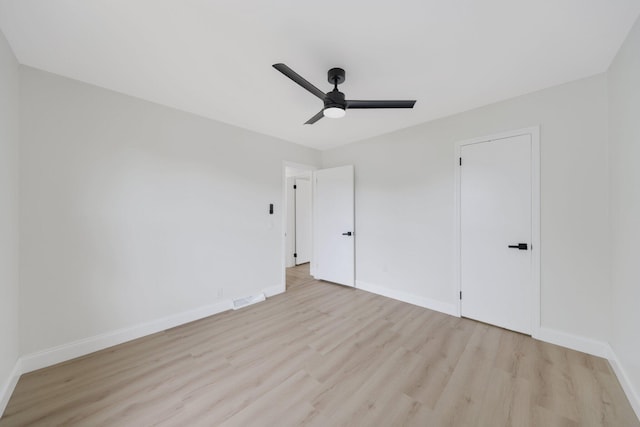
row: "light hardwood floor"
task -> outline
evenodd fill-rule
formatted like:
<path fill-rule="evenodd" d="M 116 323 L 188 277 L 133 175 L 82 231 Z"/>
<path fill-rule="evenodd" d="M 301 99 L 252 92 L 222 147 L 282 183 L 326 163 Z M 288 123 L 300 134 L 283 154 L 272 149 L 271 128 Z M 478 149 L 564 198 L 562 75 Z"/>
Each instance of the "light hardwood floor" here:
<path fill-rule="evenodd" d="M 236 312 L 227 312 L 22 376 L 3 416 L 0 426 L 36 425 L 125 426 L 397 426 L 640 426 L 607 361 L 474 321 L 456 318 L 365 292 L 313 280 L 308 275 L 308 264 L 289 270 L 287 293 Z"/>

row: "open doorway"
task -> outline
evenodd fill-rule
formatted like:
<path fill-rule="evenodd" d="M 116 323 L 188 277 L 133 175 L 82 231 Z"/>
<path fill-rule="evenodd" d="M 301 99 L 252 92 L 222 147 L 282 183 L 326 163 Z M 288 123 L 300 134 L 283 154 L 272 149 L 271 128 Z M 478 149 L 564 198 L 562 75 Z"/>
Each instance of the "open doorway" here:
<path fill-rule="evenodd" d="M 284 170 L 284 204 L 285 208 L 284 223 L 284 277 L 287 290 L 314 279 L 312 278 L 310 269 L 313 249 L 312 232 L 312 172 L 315 168 L 299 164 L 285 163 Z"/>
<path fill-rule="evenodd" d="M 303 166 L 285 162 L 283 169 L 283 241 L 282 276 L 285 289 L 317 279 L 352 287 L 355 287 L 355 202 L 354 169 L 353 164 L 319 170 L 309 166 Z"/>

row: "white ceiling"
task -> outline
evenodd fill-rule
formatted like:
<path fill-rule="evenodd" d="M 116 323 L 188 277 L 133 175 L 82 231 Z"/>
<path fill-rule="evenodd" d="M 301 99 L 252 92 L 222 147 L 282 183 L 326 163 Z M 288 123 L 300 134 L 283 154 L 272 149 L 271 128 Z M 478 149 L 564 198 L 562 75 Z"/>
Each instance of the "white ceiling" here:
<path fill-rule="evenodd" d="M 639 0 L 385 0 L 309 1 L 287 0 L 0 0 L 0 25 L 21 63 L 82 81 L 323 150 L 605 71 L 640 11 Z M 327 69 L 338 66 L 346 69 L 346 82 L 339 87 L 350 99 L 417 99 L 415 110 L 350 110 L 343 120 L 322 119 L 315 126 L 302 124 L 321 109 L 323 104 L 270 66 L 282 61 L 324 91 L 332 89 L 326 79 Z"/>

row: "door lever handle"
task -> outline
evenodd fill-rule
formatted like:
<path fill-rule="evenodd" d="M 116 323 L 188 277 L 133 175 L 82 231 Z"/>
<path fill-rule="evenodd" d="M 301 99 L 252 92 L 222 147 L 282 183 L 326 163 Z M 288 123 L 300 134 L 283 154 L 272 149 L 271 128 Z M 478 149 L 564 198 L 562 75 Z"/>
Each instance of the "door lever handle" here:
<path fill-rule="evenodd" d="M 516 245 L 509 245 L 508 248 L 512 248 L 522 250 L 528 250 L 528 244 L 526 243 L 520 243 Z"/>
<path fill-rule="evenodd" d="M 342 233 L 343 236 L 351 236 L 352 234 L 352 232 L 350 231 L 348 232 Z"/>

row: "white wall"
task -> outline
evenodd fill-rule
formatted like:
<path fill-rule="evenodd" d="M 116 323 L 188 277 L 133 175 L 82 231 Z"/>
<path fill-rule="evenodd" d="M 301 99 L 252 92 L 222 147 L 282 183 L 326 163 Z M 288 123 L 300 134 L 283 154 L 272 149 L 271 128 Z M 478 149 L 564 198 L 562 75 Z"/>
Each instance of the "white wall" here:
<path fill-rule="evenodd" d="M 214 303 L 222 298 L 249 295 L 282 283 L 282 160 L 314 165 L 320 161 L 318 151 L 25 67 L 21 74 L 21 271 L 20 334 L 22 355 Z M 275 203 L 275 215 L 268 215 L 269 203 Z"/>
<path fill-rule="evenodd" d="M 0 31 L 0 415 L 4 408 L 5 390 L 9 387 L 10 377 L 19 355 L 18 322 L 18 223 L 18 156 L 19 134 L 19 66 L 3 34 Z"/>
<path fill-rule="evenodd" d="M 637 21 L 608 71 L 609 92 L 609 125 L 611 185 L 611 249 L 612 277 L 612 318 L 611 345 L 635 394 L 636 412 L 640 415 L 640 311 L 638 307 L 640 300 L 640 219 L 640 168 L 637 164 L 640 160 L 640 21 Z"/>
<path fill-rule="evenodd" d="M 541 128 L 541 322 L 544 327 L 598 340 L 607 341 L 610 297 L 609 286 L 608 246 L 607 98 L 605 74 L 570 83 L 335 149 L 323 152 L 323 168 L 354 163 L 356 179 L 356 277 L 358 281 L 450 306 L 456 302 L 453 283 L 454 183 L 454 142 L 536 125 Z"/>

